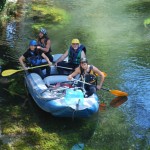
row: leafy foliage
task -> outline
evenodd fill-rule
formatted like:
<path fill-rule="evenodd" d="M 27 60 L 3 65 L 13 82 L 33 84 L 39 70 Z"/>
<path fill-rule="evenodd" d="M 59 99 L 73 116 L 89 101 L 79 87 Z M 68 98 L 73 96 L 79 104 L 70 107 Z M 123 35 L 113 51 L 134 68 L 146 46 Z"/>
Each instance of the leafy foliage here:
<path fill-rule="evenodd" d="M 0 13 L 2 11 L 6 2 L 6 0 L 1 0 L 0 9 Z"/>

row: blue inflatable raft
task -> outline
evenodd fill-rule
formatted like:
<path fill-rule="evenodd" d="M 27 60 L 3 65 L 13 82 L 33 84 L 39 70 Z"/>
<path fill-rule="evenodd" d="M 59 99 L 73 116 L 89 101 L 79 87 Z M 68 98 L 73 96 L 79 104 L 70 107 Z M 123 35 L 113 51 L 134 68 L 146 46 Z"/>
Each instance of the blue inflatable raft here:
<path fill-rule="evenodd" d="M 58 75 L 57 73 L 57 69 L 55 66 L 51 66 L 51 75 L 43 79 L 37 74 L 35 73 L 26 73 L 25 76 L 25 82 L 28 90 L 30 94 L 34 100 L 37 105 L 43 110 L 50 113 L 54 116 L 61 117 L 70 117 L 81 118 L 85 118 L 89 117 L 98 112 L 99 108 L 99 99 L 96 93 L 88 97 L 85 97 L 85 91 L 81 87 L 77 87 L 77 82 L 76 80 L 72 81 L 68 81 L 67 76 L 65 75 Z"/>

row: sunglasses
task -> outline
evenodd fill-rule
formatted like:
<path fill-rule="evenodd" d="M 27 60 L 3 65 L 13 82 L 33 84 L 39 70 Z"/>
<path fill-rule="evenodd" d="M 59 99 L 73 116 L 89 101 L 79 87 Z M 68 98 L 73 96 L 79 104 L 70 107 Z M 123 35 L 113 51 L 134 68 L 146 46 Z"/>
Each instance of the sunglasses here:
<path fill-rule="evenodd" d="M 72 45 L 80 45 L 77 43 L 72 43 Z"/>

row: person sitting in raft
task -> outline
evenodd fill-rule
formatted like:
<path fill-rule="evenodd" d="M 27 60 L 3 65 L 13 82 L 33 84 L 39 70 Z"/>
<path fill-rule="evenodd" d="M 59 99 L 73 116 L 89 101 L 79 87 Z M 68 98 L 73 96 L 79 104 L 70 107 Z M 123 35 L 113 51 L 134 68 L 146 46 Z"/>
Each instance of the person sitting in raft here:
<path fill-rule="evenodd" d="M 28 67 L 37 66 L 44 64 L 42 63 L 42 59 L 44 59 L 48 62 L 49 66 L 40 68 L 35 68 L 31 70 L 28 71 L 30 72 L 34 72 L 40 75 L 42 79 L 46 77 L 45 76 L 43 72 L 42 73 L 42 69 L 45 69 L 46 67 L 46 76 L 49 76 L 50 74 L 50 69 L 49 65 L 50 67 L 52 63 L 50 61 L 46 55 L 42 52 L 37 49 L 37 42 L 35 40 L 31 40 L 29 44 L 29 49 L 27 49 L 27 50 L 21 57 L 20 55 L 19 61 L 22 66 L 24 70 L 28 70 L 27 66 Z M 27 63 L 24 63 L 25 62 Z"/>
<path fill-rule="evenodd" d="M 37 49 L 39 49 L 43 52 L 44 52 L 47 57 L 48 57 L 51 62 L 53 62 L 53 56 L 51 54 L 52 50 L 51 49 L 51 42 L 48 36 L 47 37 L 47 33 L 46 29 L 42 28 L 41 29 L 39 32 L 38 38 L 37 42 L 38 41 Z"/>
<path fill-rule="evenodd" d="M 77 66 L 78 67 L 80 63 L 80 59 L 84 57 L 85 57 L 86 51 L 86 49 L 84 45 L 80 44 L 80 41 L 78 39 L 74 39 L 73 38 L 72 43 L 69 49 L 55 62 L 55 66 L 58 66 L 57 69 L 59 73 L 60 74 L 64 74 L 64 70 L 66 70 L 62 67 L 71 68 L 74 70 Z M 64 60 L 67 56 L 68 58 L 68 62 L 65 62 Z M 69 69 L 68 71 L 70 71 Z"/>
<path fill-rule="evenodd" d="M 96 67 L 92 65 L 88 65 L 88 62 L 86 58 L 81 58 L 80 62 L 80 66 L 77 68 L 76 68 L 74 72 L 68 76 L 68 80 L 72 80 L 73 78 L 74 77 L 79 74 L 80 74 L 81 80 L 82 85 L 80 84 L 81 87 L 84 83 L 84 81 L 86 82 L 85 85 L 84 84 L 85 91 L 86 89 L 86 94 L 87 96 L 91 96 L 92 94 L 96 92 L 97 89 L 100 90 L 104 81 L 104 74 Z M 101 83 L 97 84 L 97 76 L 96 78 L 97 74 L 100 78 L 100 82 Z M 86 83 L 90 83 L 88 84 L 86 84 Z"/>

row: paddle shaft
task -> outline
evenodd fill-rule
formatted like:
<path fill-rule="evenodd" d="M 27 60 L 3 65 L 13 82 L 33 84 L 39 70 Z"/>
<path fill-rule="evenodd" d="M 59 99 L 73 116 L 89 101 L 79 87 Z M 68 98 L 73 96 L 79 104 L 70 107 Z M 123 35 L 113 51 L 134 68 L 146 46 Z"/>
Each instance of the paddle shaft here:
<path fill-rule="evenodd" d="M 111 92 L 110 91 L 110 90 L 105 88 L 101 88 L 103 90 Z"/>
<path fill-rule="evenodd" d="M 44 65 L 36 66 L 27 68 L 27 70 L 29 70 L 42 67 L 48 66 L 50 64 L 46 64 Z M 20 71 L 24 71 L 26 69 L 22 69 L 18 70 L 15 70 L 19 72 Z"/>
<path fill-rule="evenodd" d="M 71 68 L 60 66 L 56 66 L 57 68 L 61 68 L 70 70 L 74 70 L 75 69 Z"/>
<path fill-rule="evenodd" d="M 72 68 L 65 67 L 61 66 L 57 66 L 55 67 L 62 68 L 70 70 L 74 70 L 73 71 L 75 70 Z M 107 74 L 104 72 L 102 72 L 106 78 Z"/>
<path fill-rule="evenodd" d="M 12 69 L 7 69 L 9 70 L 5 70 L 2 72 L 2 76 L 8 76 L 21 71 L 26 71 L 23 69 L 18 70 Z M 42 65 L 28 68 L 25 70 L 29 70 L 42 67 L 50 65 L 48 64 L 44 64 L 46 65 Z"/>
<path fill-rule="evenodd" d="M 74 80 L 88 85 L 93 85 L 84 81 L 76 80 L 78 79 L 72 79 Z"/>
<path fill-rule="evenodd" d="M 124 92 L 117 90 L 111 90 L 104 88 L 100 88 L 103 90 L 107 91 L 116 96 L 127 96 L 129 95 L 125 92 Z M 81 82 L 88 85 L 92 85 L 92 84 L 82 81 L 75 79 L 73 79 L 79 82 Z"/>
<path fill-rule="evenodd" d="M 25 71 L 26 70 L 24 69 L 17 70 L 13 69 L 9 69 L 7 70 L 6 70 L 2 72 L 2 76 L 8 76 L 21 71 Z M 50 64 L 43 64 L 45 65 L 36 66 L 25 69 L 28 70 L 29 70 L 42 67 L 48 66 Z M 61 66 L 56 66 L 54 67 L 62 68 L 70 70 L 72 70 L 75 71 L 73 70 L 75 69 Z M 106 77 L 108 75 L 104 72 L 103 72 Z"/>
<path fill-rule="evenodd" d="M 48 64 L 44 64 L 46 65 L 42 65 L 33 67 L 28 68 L 28 70 L 38 68 L 50 65 Z M 23 68 L 23 70 L 24 70 L 24 69 Z"/>
<path fill-rule="evenodd" d="M 92 85 L 92 84 L 82 81 L 75 79 L 73 79 L 79 82 L 81 82 L 88 85 Z M 107 91 L 109 91 L 111 90 L 104 88 L 100 88 Z"/>

